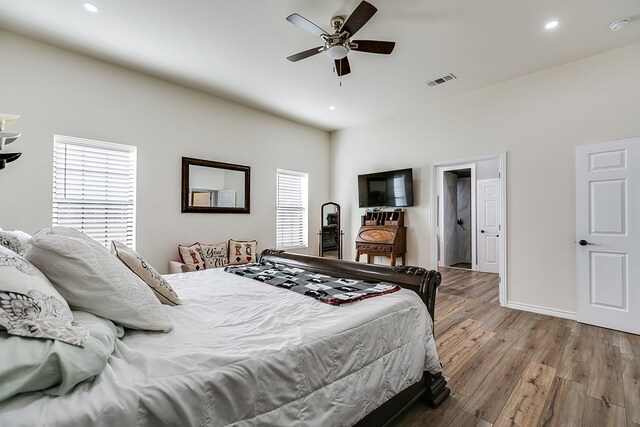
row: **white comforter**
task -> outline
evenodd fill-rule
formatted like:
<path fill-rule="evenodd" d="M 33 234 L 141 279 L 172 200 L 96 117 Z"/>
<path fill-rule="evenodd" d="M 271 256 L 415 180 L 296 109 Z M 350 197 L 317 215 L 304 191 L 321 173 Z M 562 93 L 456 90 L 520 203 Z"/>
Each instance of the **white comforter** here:
<path fill-rule="evenodd" d="M 406 290 L 337 307 L 318 302 L 311 298 L 217 270 L 206 271 L 166 276 L 184 302 L 181 306 L 165 307 L 174 323 L 174 330 L 167 334 L 128 330 L 112 356 L 106 369 L 93 383 L 80 385 L 71 394 L 55 398 L 36 393 L 18 396 L 1 408 L 0 425 L 15 426 L 226 426 L 333 426 L 352 425 L 394 395 L 420 379 L 424 370 L 440 372 L 428 311 L 415 293 Z"/>

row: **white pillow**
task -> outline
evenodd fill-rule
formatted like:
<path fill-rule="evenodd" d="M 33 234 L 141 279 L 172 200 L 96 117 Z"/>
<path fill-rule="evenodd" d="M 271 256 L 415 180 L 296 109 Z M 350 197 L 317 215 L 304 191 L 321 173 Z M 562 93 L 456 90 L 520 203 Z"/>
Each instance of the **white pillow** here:
<path fill-rule="evenodd" d="M 18 254 L 23 255 L 29 247 L 29 241 L 31 237 L 30 235 L 24 232 L 19 230 L 9 231 L 5 231 L 0 228 L 0 246 L 3 246 Z"/>
<path fill-rule="evenodd" d="M 6 329 L 9 334 L 30 338 L 54 339 L 78 346 L 83 347 L 88 336 L 87 329 L 73 323 L 73 316 L 67 303 L 40 271 L 19 255 L 0 245 L 0 329 Z"/>
<path fill-rule="evenodd" d="M 167 281 L 159 274 L 155 268 L 138 253 L 128 247 L 124 244 L 117 241 L 112 241 L 111 253 L 119 259 L 134 273 L 144 281 L 152 290 L 160 302 L 164 304 L 173 306 L 181 303 L 178 296 Z"/>
<path fill-rule="evenodd" d="M 171 321 L 151 289 L 136 275 L 110 253 L 108 249 L 96 241 L 74 229 L 62 227 L 40 230 L 31 239 L 32 246 L 24 256 L 40 269 L 51 281 L 72 307 L 109 319 L 126 327 L 134 329 L 158 331 L 169 331 L 173 328 Z"/>
<path fill-rule="evenodd" d="M 200 243 L 201 252 L 206 264 L 207 269 L 223 267 L 228 264 L 227 247 L 226 241 L 221 243 L 211 244 L 204 244 Z"/>
<path fill-rule="evenodd" d="M 228 251 L 229 255 L 228 260 L 228 265 L 237 265 L 241 264 L 254 263 L 258 262 L 257 245 L 257 240 L 243 241 L 238 241 L 231 239 L 228 242 Z"/>
<path fill-rule="evenodd" d="M 201 247 L 199 243 L 195 243 L 194 245 L 188 246 L 179 245 L 178 247 L 179 253 L 183 263 L 188 266 L 188 271 L 198 271 L 206 269 L 206 264 L 205 260 L 203 256 Z"/>

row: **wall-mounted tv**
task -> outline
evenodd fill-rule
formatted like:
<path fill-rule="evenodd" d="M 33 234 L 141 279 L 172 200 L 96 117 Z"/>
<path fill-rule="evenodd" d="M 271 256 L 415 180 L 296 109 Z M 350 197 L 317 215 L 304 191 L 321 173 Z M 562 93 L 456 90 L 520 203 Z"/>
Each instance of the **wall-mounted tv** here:
<path fill-rule="evenodd" d="M 413 206 L 414 202 L 413 193 L 413 185 L 412 168 L 390 171 L 359 175 L 358 178 L 359 207 L 363 208 L 384 207 L 404 207 Z"/>

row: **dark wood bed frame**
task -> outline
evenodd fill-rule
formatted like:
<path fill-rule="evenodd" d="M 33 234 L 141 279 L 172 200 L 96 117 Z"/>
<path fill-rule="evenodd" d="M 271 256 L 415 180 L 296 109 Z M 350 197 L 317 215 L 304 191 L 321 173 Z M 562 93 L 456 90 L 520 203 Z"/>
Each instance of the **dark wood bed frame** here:
<path fill-rule="evenodd" d="M 418 267 L 406 266 L 390 267 L 290 253 L 271 249 L 267 249 L 262 252 L 260 259 L 305 269 L 305 270 L 348 278 L 391 282 L 414 291 L 420 296 L 433 320 L 435 307 L 436 291 L 442 279 L 439 272 Z M 419 400 L 432 407 L 436 407 L 449 396 L 450 391 L 446 386 L 446 381 L 440 372 L 435 374 L 425 371 L 422 379 L 394 396 L 357 423 L 355 427 L 374 427 L 391 425 L 404 411 Z"/>

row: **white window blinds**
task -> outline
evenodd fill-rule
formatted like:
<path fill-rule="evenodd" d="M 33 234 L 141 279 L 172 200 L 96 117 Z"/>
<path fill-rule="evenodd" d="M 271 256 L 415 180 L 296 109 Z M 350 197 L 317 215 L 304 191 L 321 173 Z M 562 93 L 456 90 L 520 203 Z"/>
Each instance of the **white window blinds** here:
<path fill-rule="evenodd" d="M 287 249 L 307 247 L 308 243 L 307 211 L 308 195 L 308 175 L 304 173 L 278 169 L 277 174 L 276 238 L 276 244 L 279 249 Z"/>
<path fill-rule="evenodd" d="M 135 248 L 135 200 L 136 178 L 136 147 L 56 135 L 54 139 L 53 184 L 53 226 L 64 226 L 76 228 L 107 246 L 114 240 L 124 243 L 131 248 Z"/>

